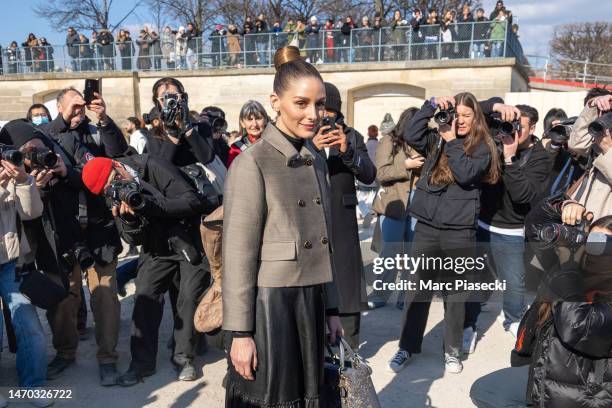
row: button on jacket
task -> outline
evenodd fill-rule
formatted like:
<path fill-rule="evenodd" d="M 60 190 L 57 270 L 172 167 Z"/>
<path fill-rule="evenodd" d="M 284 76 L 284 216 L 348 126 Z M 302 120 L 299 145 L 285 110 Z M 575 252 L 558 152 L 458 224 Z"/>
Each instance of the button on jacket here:
<path fill-rule="evenodd" d="M 309 140 L 305 142 L 299 153 L 294 147 L 274 125 L 270 124 L 265 130 L 261 141 L 241 153 L 232 164 L 225 184 L 223 252 L 224 278 L 222 282 L 223 298 L 224 329 L 234 331 L 252 331 L 254 326 L 256 287 L 296 287 L 330 283 L 333 279 L 334 273 L 330 247 L 327 243 L 330 233 L 329 177 L 324 159 L 319 156 Z M 326 286 L 326 308 L 337 308 L 337 295 L 335 286 L 332 282 Z"/>

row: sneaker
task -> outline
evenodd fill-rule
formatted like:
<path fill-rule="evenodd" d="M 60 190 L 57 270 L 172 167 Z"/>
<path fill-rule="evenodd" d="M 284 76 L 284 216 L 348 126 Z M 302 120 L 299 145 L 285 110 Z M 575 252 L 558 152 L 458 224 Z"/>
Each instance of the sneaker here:
<path fill-rule="evenodd" d="M 48 407 L 54 404 L 54 403 L 53 399 L 47 398 L 34 398 L 30 400 L 30 403 L 34 406 L 40 408 Z"/>
<path fill-rule="evenodd" d="M 75 359 L 71 359 L 71 360 L 63 358 L 57 355 L 51 362 L 48 366 L 47 373 L 47 380 L 53 380 L 59 378 L 62 374 L 66 368 L 75 363 Z"/>
<path fill-rule="evenodd" d="M 452 356 L 447 353 L 445 353 L 445 372 L 456 374 L 461 373 L 463 369 L 463 366 L 459 358 Z"/>
<path fill-rule="evenodd" d="M 372 310 L 384 307 L 386 304 L 387 303 L 381 300 L 375 300 L 373 301 L 368 301 L 368 309 Z"/>
<path fill-rule="evenodd" d="M 143 371 L 138 369 L 131 364 L 127 372 L 117 378 L 117 384 L 123 387 L 127 387 L 135 385 L 139 383 L 139 382 L 143 382 L 143 378 L 151 376 L 155 373 L 155 369 L 148 371 Z"/>
<path fill-rule="evenodd" d="M 7 407 L 8 403 L 7 401 L 1 393 L 0 396 L 0 408 L 4 408 Z"/>
<path fill-rule="evenodd" d="M 512 334 L 515 339 L 517 336 L 518 331 L 519 327 L 519 322 L 514 322 L 510 324 L 507 330 L 510 334 Z"/>
<path fill-rule="evenodd" d="M 109 363 L 107 364 L 99 364 L 100 381 L 101 386 L 110 386 L 117 385 L 118 371 L 117 373 L 116 364 Z"/>
<path fill-rule="evenodd" d="M 391 372 L 398 373 L 403 369 L 408 362 L 412 356 L 409 352 L 405 351 L 406 350 L 399 349 L 394 356 L 388 363 L 388 368 Z"/>
<path fill-rule="evenodd" d="M 477 339 L 477 331 L 471 327 L 466 327 L 463 332 L 463 352 L 466 354 L 470 354 L 474 353 Z"/>
<path fill-rule="evenodd" d="M 177 364 L 173 362 L 175 366 L 176 371 L 178 372 L 178 380 L 183 381 L 193 381 L 197 379 L 197 374 L 196 369 L 193 365 L 191 361 L 186 361 L 182 366 Z"/>

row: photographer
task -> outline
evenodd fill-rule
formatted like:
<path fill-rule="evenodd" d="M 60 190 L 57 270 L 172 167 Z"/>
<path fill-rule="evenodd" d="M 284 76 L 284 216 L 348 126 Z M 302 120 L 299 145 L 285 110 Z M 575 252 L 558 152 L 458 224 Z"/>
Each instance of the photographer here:
<path fill-rule="evenodd" d="M 472 94 L 465 92 L 452 97 L 437 97 L 425 102 L 421 109 L 411 118 L 404 131 L 404 138 L 408 144 L 426 159 L 416 186 L 414 197 L 409 206 L 410 215 L 418 220 L 416 225 L 412 253 L 414 257 L 458 257 L 475 256 L 477 219 L 480 209 L 480 194 L 484 183 L 495 184 L 501 176 L 499 158 L 495 144 L 488 131 L 485 116 L 497 111 L 503 120 L 513 120 L 516 114 L 515 108 L 504 105 L 500 98 L 493 98 L 479 104 Z M 389 363 L 389 369 L 397 373 L 403 368 L 414 353 L 420 352 L 433 292 L 425 290 L 407 291 L 404 318 L 398 351 Z M 463 327 L 467 294 L 454 291 L 443 291 L 446 304 L 444 318 L 444 349 L 445 371 L 451 373 L 460 373 L 463 368 L 460 358 L 462 347 Z M 419 280 L 433 279 L 452 282 L 461 275 L 452 270 L 439 270 L 430 268 L 416 271 L 412 278 Z M 428 122 L 435 116 L 439 129 L 428 128 Z M 434 116 L 438 106 L 441 110 Z"/>
<path fill-rule="evenodd" d="M 608 94 L 588 99 L 582 112 L 573 127 L 568 142 L 569 149 L 579 155 L 589 158 L 586 170 L 577 188 L 570 196 L 573 200 L 581 204 L 597 218 L 612 214 L 612 140 L 611 136 L 612 120 L 612 94 Z M 601 131 L 596 134 L 591 134 L 588 129 L 596 120 L 600 123 Z M 567 214 L 583 211 L 577 206 L 567 206 Z M 575 213 L 567 216 L 575 217 Z"/>
<path fill-rule="evenodd" d="M 40 217 L 43 211 L 43 205 L 33 177 L 27 174 L 23 165 L 17 165 L 5 159 L 3 154 L 0 172 L 0 234 L 2 241 L 0 248 L 0 297 L 10 312 L 12 324 L 15 330 L 17 345 L 17 369 L 19 380 L 19 387 L 40 387 L 44 385 L 46 378 L 46 341 L 44 332 L 39 320 L 36 309 L 25 296 L 21 294 L 20 287 L 21 279 L 16 279 L 16 266 L 30 250 L 28 243 L 21 231 L 20 221 L 31 220 Z M 0 311 L 0 345 L 4 322 Z M 39 406 L 47 406 L 52 404 L 51 400 L 41 401 Z M 0 405 L 7 402 L 0 393 Z"/>
<path fill-rule="evenodd" d="M 333 242 L 332 246 L 338 282 L 343 282 L 338 286 L 339 298 L 339 316 L 345 331 L 345 338 L 353 349 L 359 348 L 360 321 L 361 311 L 365 309 L 367 304 L 363 262 L 359 242 L 358 226 L 356 216 L 356 207 L 358 203 L 356 192 L 356 181 L 369 184 L 375 180 L 376 168 L 370 159 L 363 137 L 360 133 L 345 124 L 341 109 L 342 100 L 339 91 L 335 85 L 325 81 L 325 106 L 327 125 L 325 121 L 313 139 L 313 143 L 321 156 L 326 159 L 331 185 L 331 224 L 332 236 L 344 237 Z"/>
<path fill-rule="evenodd" d="M 524 299 L 525 295 L 524 234 L 525 219 L 531 208 L 531 204 L 543 194 L 552 164 L 550 157 L 542 145 L 533 134 L 539 118 L 537 110 L 527 105 L 516 105 L 519 116 L 514 122 L 513 133 L 508 134 L 499 129 L 495 137 L 501 143 L 503 163 L 501 178 L 497 184 L 483 186 L 479 219 L 478 242 L 491 244 L 489 248 L 498 278 L 507 282 L 506 290 L 503 295 L 504 329 L 516 336 L 516 331 L 525 308 Z M 476 332 L 477 319 L 480 312 L 480 302 L 473 302 L 467 307 L 466 318 L 466 330 Z"/>
<path fill-rule="evenodd" d="M 612 344 L 609 334 L 612 330 L 612 271 L 609 266 L 612 261 L 612 216 L 605 216 L 590 224 L 587 237 L 585 229 L 562 224 L 562 209 L 568 202 L 567 197 L 557 196 L 547 200 L 533 211 L 526 225 L 526 233 L 536 245 L 555 248 L 558 267 L 549 270 L 545 279 L 539 289 L 536 300 L 522 319 L 516 344 L 511 356 L 511 367 L 486 375 L 475 382 L 470 392 L 471 399 L 477 407 L 484 408 L 505 406 L 522 407 L 532 406 L 545 407 L 606 407 L 612 405 Z M 552 230 L 565 232 L 553 237 L 548 233 Z M 588 212 L 584 218 L 592 220 L 592 214 Z"/>
<path fill-rule="evenodd" d="M 206 286 L 206 273 L 202 265 L 202 251 L 199 227 L 201 215 L 211 211 L 214 205 L 199 195 L 188 183 L 183 175 L 172 165 L 147 155 L 137 155 L 116 161 L 106 158 L 96 158 L 89 161 L 83 169 L 83 182 L 94 195 L 106 195 L 124 239 L 129 243 L 143 245 L 137 278 L 131 342 L 132 359 L 128 371 L 117 380 L 119 385 L 130 386 L 155 373 L 158 342 L 158 332 L 162 317 L 164 295 L 173 283 L 176 274 L 180 275 L 180 282 L 174 331 L 175 344 L 172 361 L 179 372 L 178 379 L 184 381 L 196 380 L 196 370 L 193 364 L 194 347 L 192 340 L 194 332 L 193 321 L 196 305 Z"/>
<path fill-rule="evenodd" d="M 182 167 L 198 163 L 205 165 L 214 159 L 215 154 L 212 141 L 212 128 L 207 122 L 192 123 L 189 117 L 188 96 L 179 80 L 169 77 L 158 80 L 153 86 L 153 103 L 160 113 L 160 126 L 153 128 L 147 144 L 147 152 L 152 155 L 169 161 L 178 167 Z"/>
<path fill-rule="evenodd" d="M 117 376 L 116 365 L 118 358 L 116 347 L 118 339 L 120 315 L 120 306 L 117 298 L 116 279 L 117 258 L 123 248 L 111 213 L 102 199 L 83 189 L 78 198 L 78 220 L 84 232 L 84 245 L 95 261 L 94 266 L 86 271 L 89 289 L 92 296 L 92 311 L 96 325 L 96 340 L 98 344 L 97 358 L 100 366 L 101 384 L 106 385 L 115 385 Z M 65 88 L 58 96 L 58 116 L 45 129 L 48 134 L 61 145 L 68 155 L 70 166 L 80 167 L 93 158 L 99 156 L 114 157 L 122 155 L 128 150 L 128 145 L 120 130 L 106 112 L 106 105 L 102 97 L 95 92 L 92 102 L 87 105 L 80 92 L 73 88 Z M 66 334 L 61 339 L 54 335 L 54 345 L 58 351 L 58 355 L 49 366 L 53 377 L 59 377 L 66 368 L 73 363 L 79 338 Z M 94 127 L 84 113 L 86 108 L 95 113 L 98 123 Z M 54 317 L 59 321 L 69 321 L 69 309 Z M 80 287 L 81 279 L 80 275 L 71 277 L 71 284 Z M 75 333 L 71 330 L 67 333 Z"/>

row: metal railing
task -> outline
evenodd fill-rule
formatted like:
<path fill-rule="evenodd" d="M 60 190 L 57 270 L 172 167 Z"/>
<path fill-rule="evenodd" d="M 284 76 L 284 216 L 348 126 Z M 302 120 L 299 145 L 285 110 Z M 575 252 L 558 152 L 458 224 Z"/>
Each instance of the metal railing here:
<path fill-rule="evenodd" d="M 174 35 L 162 35 L 158 38 L 140 38 L 131 42 L 124 42 L 24 47 L 2 49 L 2 75 L 50 72 L 106 71 L 157 71 L 162 70 L 243 67 L 268 67 L 273 65 L 273 58 L 275 50 L 286 45 L 295 45 L 299 47 L 303 56 L 313 64 L 352 63 L 429 60 L 516 57 L 520 62 L 525 60 L 518 38 L 508 30 L 507 20 L 490 22 L 454 23 L 447 25 L 425 25 L 414 28 L 407 24 L 394 27 L 352 29 L 348 32 L 337 29 L 326 29 L 320 26 L 307 27 L 303 30 L 290 32 L 272 32 L 260 34 L 229 34 L 188 39 Z"/>
<path fill-rule="evenodd" d="M 561 81 L 575 83 L 579 83 L 583 86 L 604 85 L 612 85 L 612 64 L 593 63 L 586 60 L 583 61 L 570 59 L 556 58 L 549 56 L 545 56 L 527 55 L 525 67 L 529 70 L 529 76 L 539 78 L 544 81 Z"/>

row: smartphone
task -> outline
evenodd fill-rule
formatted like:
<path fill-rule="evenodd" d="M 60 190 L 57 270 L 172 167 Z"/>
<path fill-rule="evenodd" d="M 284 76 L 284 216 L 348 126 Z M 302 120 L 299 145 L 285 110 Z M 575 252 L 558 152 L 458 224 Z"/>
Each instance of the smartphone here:
<path fill-rule="evenodd" d="M 336 129 L 336 117 L 324 116 L 326 117 L 323 117 L 321 122 L 321 126 L 330 126 L 330 128 L 324 131 L 323 134 L 326 134 Z"/>
<path fill-rule="evenodd" d="M 85 88 L 83 92 L 84 99 L 87 105 L 91 104 L 91 102 L 95 99 L 94 93 L 101 95 L 101 79 L 85 79 Z"/>

